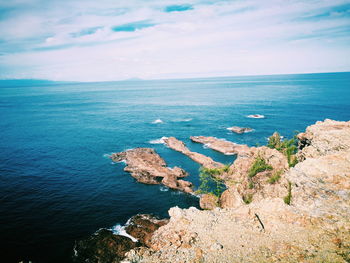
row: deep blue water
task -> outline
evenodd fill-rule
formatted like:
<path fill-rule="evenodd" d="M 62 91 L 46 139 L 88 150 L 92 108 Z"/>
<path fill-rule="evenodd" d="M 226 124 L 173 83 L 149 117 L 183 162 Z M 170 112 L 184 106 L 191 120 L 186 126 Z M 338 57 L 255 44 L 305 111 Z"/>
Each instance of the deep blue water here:
<path fill-rule="evenodd" d="M 1 258 L 13 263 L 25 259 L 37 262 L 69 262 L 74 241 L 87 236 L 103 227 L 109 228 L 117 224 L 124 224 L 128 218 L 137 213 L 153 213 L 165 218 L 169 208 L 176 205 L 181 207 L 198 206 L 198 198 L 174 191 L 166 191 L 160 186 L 140 184 L 124 172 L 122 164 L 113 164 L 105 155 L 135 147 L 154 147 L 170 166 L 180 166 L 192 174 L 187 178 L 198 185 L 198 166 L 186 157 L 159 144 L 152 144 L 148 142 L 166 136 L 174 136 L 186 142 L 190 149 L 206 154 L 223 163 L 233 162 L 233 157 L 223 155 L 190 142 L 189 135 L 213 136 L 251 145 L 266 143 L 266 138 L 276 130 L 288 138 L 297 130 L 302 131 L 309 125 L 326 118 L 341 120 L 350 120 L 350 73 L 241 77 L 179 80 L 112 82 L 107 83 L 39 84 L 29 82 L 25 85 L 0 81 L 0 238 Z M 252 127 L 254 132 L 241 135 L 231 133 L 225 129 L 233 125 Z M 264 114 L 266 119 L 250 119 L 245 117 L 250 114 Z M 151 124 L 155 119 L 161 119 L 165 123 Z"/>

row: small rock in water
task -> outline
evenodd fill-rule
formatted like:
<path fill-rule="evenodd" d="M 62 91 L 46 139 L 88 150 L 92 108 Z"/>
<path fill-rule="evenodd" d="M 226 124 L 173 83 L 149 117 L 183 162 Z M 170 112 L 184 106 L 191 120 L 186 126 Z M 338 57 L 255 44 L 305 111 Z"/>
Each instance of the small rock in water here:
<path fill-rule="evenodd" d="M 252 131 L 252 129 L 247 127 L 243 127 L 233 126 L 234 127 L 230 127 L 226 129 L 229 130 L 238 134 L 240 134 L 250 132 Z"/>
<path fill-rule="evenodd" d="M 265 116 L 263 115 L 257 114 L 254 114 L 246 116 L 249 118 L 254 118 L 258 119 L 265 118 Z"/>

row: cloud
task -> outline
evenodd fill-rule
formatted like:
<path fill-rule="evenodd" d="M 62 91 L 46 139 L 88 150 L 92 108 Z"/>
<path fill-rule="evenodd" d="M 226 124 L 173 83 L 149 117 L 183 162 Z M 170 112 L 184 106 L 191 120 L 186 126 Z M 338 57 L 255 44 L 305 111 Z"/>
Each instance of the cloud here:
<path fill-rule="evenodd" d="M 147 78 L 202 77 L 208 76 L 338 71 L 350 70 L 350 63 L 346 59 L 350 54 L 350 5 L 344 0 L 284 1 L 280 0 L 262 1 L 208 1 L 194 0 L 182 5 L 173 5 L 172 1 L 160 0 L 145 1 L 137 0 L 121 1 L 103 0 L 99 1 L 81 0 L 64 1 L 22 0 L 0 2 L 0 48 L 1 52 L 0 67 L 0 78 L 39 78 L 44 79 L 90 81 L 123 79 L 132 77 Z"/>

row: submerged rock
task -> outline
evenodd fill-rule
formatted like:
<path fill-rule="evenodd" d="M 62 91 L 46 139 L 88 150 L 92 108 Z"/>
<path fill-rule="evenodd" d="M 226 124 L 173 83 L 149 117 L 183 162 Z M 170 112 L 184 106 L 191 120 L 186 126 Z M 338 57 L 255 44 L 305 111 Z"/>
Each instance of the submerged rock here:
<path fill-rule="evenodd" d="M 77 242 L 74 249 L 75 253 L 73 260 L 74 262 L 79 263 L 87 262 L 94 263 L 115 263 L 120 262 L 124 259 L 126 252 L 136 247 L 137 243 L 133 242 L 130 238 L 123 236 L 119 235 L 115 235 L 112 231 L 105 229 L 101 229 L 93 235 L 86 239 Z"/>
<path fill-rule="evenodd" d="M 202 154 L 195 152 L 190 151 L 185 145 L 182 141 L 179 140 L 174 137 L 171 137 L 164 139 L 165 144 L 170 148 L 176 151 L 180 152 L 189 157 L 194 161 L 200 164 L 204 167 L 209 168 L 218 168 L 223 166 L 224 165 L 220 163 L 215 161 L 211 158 Z"/>
<path fill-rule="evenodd" d="M 178 178 L 185 177 L 189 175 L 182 169 L 178 167 L 171 168 L 167 167 L 165 161 L 158 155 L 154 149 L 148 148 L 135 148 L 124 152 L 112 154 L 111 159 L 116 162 L 126 161 L 126 167 L 123 169 L 128 172 L 139 182 L 147 184 L 158 184 L 162 183 L 168 187 L 174 189 L 186 192 L 192 192 L 192 185 L 189 181 L 185 186 L 183 179 L 179 182 Z"/>
<path fill-rule="evenodd" d="M 247 127 L 243 127 L 233 126 L 234 127 L 230 127 L 226 129 L 229 130 L 238 134 L 241 134 L 253 131 L 253 129 Z"/>
<path fill-rule="evenodd" d="M 195 136 L 191 136 L 190 139 L 194 142 L 203 144 L 208 147 L 214 150 L 222 153 L 226 155 L 235 155 L 233 154 L 243 155 L 247 154 L 249 151 L 249 147 L 246 145 L 242 145 L 221 139 L 215 138 L 216 137 Z"/>

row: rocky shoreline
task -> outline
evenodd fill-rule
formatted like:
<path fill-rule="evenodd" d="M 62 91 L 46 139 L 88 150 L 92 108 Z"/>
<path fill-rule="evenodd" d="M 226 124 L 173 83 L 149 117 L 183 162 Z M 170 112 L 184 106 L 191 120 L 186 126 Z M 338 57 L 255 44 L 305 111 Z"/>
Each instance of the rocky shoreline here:
<path fill-rule="evenodd" d="M 308 127 L 305 132 L 298 135 L 298 151 L 294 153 L 290 145 L 280 140 L 279 134 L 274 134 L 268 146 L 254 147 L 239 145 L 212 137 L 192 136 L 191 141 L 202 143 L 215 150 L 225 154 L 237 154 L 237 159 L 227 170 L 220 170 L 222 165 L 203 155 L 192 152 L 180 141 L 172 137 L 165 140 L 167 146 L 186 155 L 207 168 L 221 173 L 214 175 L 223 181 L 227 188 L 220 196 L 216 197 L 209 193 L 201 196 L 201 207 L 209 210 L 171 208 L 169 212 L 170 220 L 161 220 L 145 215 L 134 216 L 125 231 L 139 241 L 134 242 L 130 239 L 102 231 L 76 245 L 76 262 L 311 262 L 350 262 L 350 122 L 340 122 L 326 119 Z M 163 160 L 154 150 L 146 148 L 138 148 L 111 156 L 114 161 L 126 161 L 126 169 L 137 181 L 145 183 L 162 183 L 172 188 L 187 192 L 193 192 L 189 185 L 182 186 L 181 180 L 187 173 L 179 167 L 168 168 Z"/>

